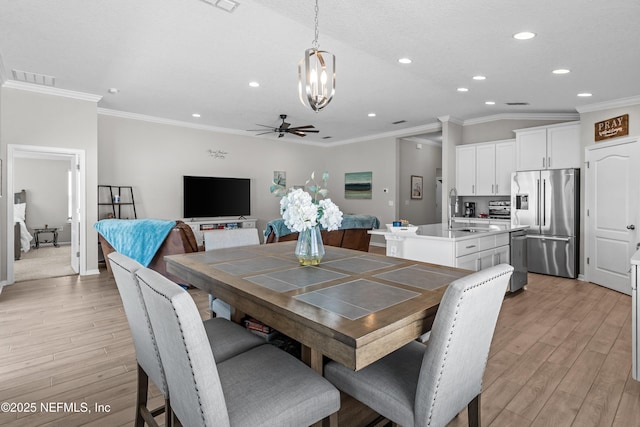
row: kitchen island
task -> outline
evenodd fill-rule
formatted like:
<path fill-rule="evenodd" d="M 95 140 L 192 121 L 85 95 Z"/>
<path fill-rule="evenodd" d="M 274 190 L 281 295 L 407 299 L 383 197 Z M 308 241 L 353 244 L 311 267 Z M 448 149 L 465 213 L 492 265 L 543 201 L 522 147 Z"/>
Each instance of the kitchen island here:
<path fill-rule="evenodd" d="M 477 271 L 501 263 L 511 263 L 510 254 L 511 233 L 524 230 L 528 227 L 512 227 L 509 223 L 495 224 L 489 224 L 481 222 L 470 222 L 462 224 L 454 224 L 453 228 L 449 229 L 446 223 L 420 225 L 415 232 L 383 229 L 372 230 L 368 233 L 384 236 L 386 241 L 386 255 L 406 259 Z"/>

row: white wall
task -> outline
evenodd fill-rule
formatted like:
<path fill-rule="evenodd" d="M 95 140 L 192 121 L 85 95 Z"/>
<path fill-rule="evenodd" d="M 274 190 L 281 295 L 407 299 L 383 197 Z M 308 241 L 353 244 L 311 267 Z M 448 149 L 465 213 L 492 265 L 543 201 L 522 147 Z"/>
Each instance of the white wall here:
<path fill-rule="evenodd" d="M 377 216 L 383 228 L 385 223 L 389 223 L 398 217 L 396 202 L 398 195 L 397 175 L 398 167 L 398 144 L 395 138 L 388 137 L 350 144 L 334 146 L 325 150 L 326 169 L 330 175 L 329 185 L 330 193 L 329 197 L 339 206 L 344 213 L 368 214 Z M 354 199 L 345 199 L 344 192 L 345 173 L 354 172 L 367 172 L 372 171 L 372 199 L 368 200 Z M 379 236 L 372 236 L 372 243 L 384 243 L 384 239 Z M 383 192 L 384 188 L 390 189 L 388 193 Z"/>
<path fill-rule="evenodd" d="M 463 127 L 461 144 L 466 144 L 495 141 L 515 138 L 514 130 L 540 126 L 548 125 L 565 121 L 572 121 L 575 119 L 565 120 L 549 120 L 504 119 L 475 124 L 467 125 Z"/>
<path fill-rule="evenodd" d="M 53 227 L 64 227 L 58 237 L 58 242 L 71 242 L 70 227 L 68 221 L 68 175 L 70 164 L 69 160 L 51 160 L 24 158 L 17 158 L 14 162 L 14 188 L 16 192 L 25 189 L 27 193 L 26 225 L 31 231 L 35 227 L 42 227 L 46 225 Z M 50 234 L 43 237 L 50 240 Z"/>
<path fill-rule="evenodd" d="M 400 167 L 399 188 L 399 218 L 407 220 L 413 224 L 430 224 L 436 222 L 436 170 L 442 167 L 442 150 L 441 146 L 400 139 Z M 423 176 L 423 199 L 411 199 L 411 175 Z M 417 148 L 419 143 L 421 148 Z"/>
<path fill-rule="evenodd" d="M 97 99 L 67 96 L 61 96 L 45 94 L 12 88 L 2 87 L 0 114 L 0 157 L 6 162 L 8 144 L 54 147 L 85 151 L 86 190 L 84 197 L 86 228 L 86 271 L 98 271 L 97 249 L 97 235 L 92 227 L 96 220 L 97 202 L 96 194 L 97 182 L 97 143 Z M 7 198 L 3 197 L 0 201 L 0 230 L 7 230 Z M 0 251 L 4 261 L 7 251 L 7 239 L 3 238 L 0 244 Z M 7 276 L 6 266 L 3 262 L 0 274 L 0 281 L 6 280 Z M 6 168 L 2 168 L 3 182 L 7 182 Z M 2 194 L 15 190 L 4 188 Z"/>
<path fill-rule="evenodd" d="M 594 125 L 598 122 L 625 114 L 629 114 L 629 136 L 640 136 L 640 104 L 614 108 L 603 108 L 596 111 L 581 112 L 580 117 L 580 138 L 582 146 L 580 164 L 584 165 L 585 155 L 584 148 L 596 144 L 595 139 L 595 132 Z M 581 169 L 580 203 L 581 207 L 580 230 L 580 275 L 584 274 L 586 259 L 589 255 L 586 251 L 586 214 L 586 190 L 585 186 L 586 178 L 586 170 L 583 165 Z M 615 140 L 615 138 L 603 140 L 602 142 Z"/>
<path fill-rule="evenodd" d="M 319 177 L 325 164 L 326 148 L 287 142 L 276 138 L 260 138 L 221 133 L 99 114 L 98 119 L 99 147 L 99 161 L 98 178 L 99 184 L 133 186 L 138 218 L 180 219 L 183 215 L 182 176 L 187 175 L 250 178 L 252 182 L 251 216 L 259 219 L 258 227 L 261 232 L 268 221 L 279 217 L 279 199 L 269 193 L 274 171 L 286 171 L 287 186 L 304 184 L 314 170 Z M 217 159 L 208 155 L 208 150 L 220 150 L 227 153 L 224 159 Z"/>

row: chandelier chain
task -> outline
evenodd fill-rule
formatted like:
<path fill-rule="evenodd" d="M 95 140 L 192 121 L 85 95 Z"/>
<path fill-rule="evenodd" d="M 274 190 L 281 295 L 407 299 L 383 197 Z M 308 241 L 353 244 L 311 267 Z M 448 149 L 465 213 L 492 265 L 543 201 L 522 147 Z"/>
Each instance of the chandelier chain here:
<path fill-rule="evenodd" d="M 318 0 L 316 0 L 315 5 L 315 29 L 314 40 L 312 44 L 313 48 L 317 50 L 319 47 L 318 39 L 319 37 L 319 28 L 318 30 L 319 22 L 318 17 L 319 13 Z"/>

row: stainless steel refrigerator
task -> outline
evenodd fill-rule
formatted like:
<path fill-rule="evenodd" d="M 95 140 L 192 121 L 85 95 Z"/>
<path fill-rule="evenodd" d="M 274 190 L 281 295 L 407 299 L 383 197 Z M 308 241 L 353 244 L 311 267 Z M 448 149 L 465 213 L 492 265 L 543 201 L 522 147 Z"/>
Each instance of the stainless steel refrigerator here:
<path fill-rule="evenodd" d="M 511 223 L 515 226 L 527 225 L 527 251 L 528 271 L 550 275 L 572 278 L 577 278 L 579 267 L 579 169 L 560 169 L 552 170 L 514 172 L 512 176 L 511 193 Z"/>

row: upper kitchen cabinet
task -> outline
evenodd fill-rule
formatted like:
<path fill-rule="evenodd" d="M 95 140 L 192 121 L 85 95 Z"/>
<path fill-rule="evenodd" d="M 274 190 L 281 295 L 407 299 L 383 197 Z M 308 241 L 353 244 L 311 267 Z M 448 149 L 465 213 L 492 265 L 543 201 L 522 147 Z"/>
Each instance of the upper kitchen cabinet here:
<path fill-rule="evenodd" d="M 517 171 L 548 169 L 560 169 L 580 167 L 580 142 L 579 138 L 580 130 L 579 121 L 554 125 L 516 130 L 516 167 Z"/>
<path fill-rule="evenodd" d="M 509 140 L 503 141 L 464 145 L 456 147 L 456 187 L 459 195 L 468 196 L 493 196 L 510 194 L 510 187 L 511 173 L 515 171 L 515 140 Z"/>
<path fill-rule="evenodd" d="M 459 195 L 474 195 L 476 191 L 476 149 L 475 145 L 456 146 L 456 188 Z"/>
<path fill-rule="evenodd" d="M 456 148 L 456 188 L 460 196 L 508 196 L 511 191 L 511 173 L 515 171 L 515 140 L 491 142 L 477 144 L 461 145 Z"/>

